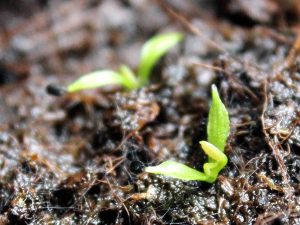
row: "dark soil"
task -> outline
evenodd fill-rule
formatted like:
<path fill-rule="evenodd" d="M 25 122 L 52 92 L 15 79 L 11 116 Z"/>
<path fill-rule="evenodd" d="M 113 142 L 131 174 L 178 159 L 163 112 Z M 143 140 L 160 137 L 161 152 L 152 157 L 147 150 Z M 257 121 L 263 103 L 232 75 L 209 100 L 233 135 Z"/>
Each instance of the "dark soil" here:
<path fill-rule="evenodd" d="M 0 198 L 0 224 L 132 224 L 300 224 L 300 36 L 297 32 L 300 26 L 300 1 L 253 0 L 153 1 L 147 0 L 139 1 L 95 0 L 53 1 L 13 0 L 0 2 Z M 137 91 L 125 92 L 118 88 L 111 87 L 55 97 L 46 94 L 46 85 L 51 84 L 66 85 L 82 74 L 98 69 L 108 68 L 115 69 L 122 63 L 137 68 L 141 45 L 153 34 L 177 30 L 185 33 L 184 41 L 170 52 L 155 68 L 150 85 Z M 206 127 L 210 96 L 210 87 L 212 83 L 216 84 L 230 114 L 231 132 L 225 152 L 230 161 L 214 184 L 199 182 L 186 182 L 171 178 L 143 173 L 143 168 L 148 165 L 155 165 L 164 160 L 175 160 L 201 170 L 206 157 L 199 145 L 199 140 L 206 140 Z"/>

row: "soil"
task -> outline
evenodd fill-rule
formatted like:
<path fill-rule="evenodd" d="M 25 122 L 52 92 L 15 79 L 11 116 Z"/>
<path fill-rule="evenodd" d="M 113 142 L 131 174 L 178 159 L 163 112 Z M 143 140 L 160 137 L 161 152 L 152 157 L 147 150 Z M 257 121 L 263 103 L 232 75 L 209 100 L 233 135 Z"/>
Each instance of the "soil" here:
<path fill-rule="evenodd" d="M 285 1 L 267 0 L 244 1 L 240 0 L 167 1 L 133 0 L 54 1 L 13 0 L 0 2 L 0 209 L 0 224 L 125 224 L 257 224 L 300 224 L 300 34 L 300 5 L 298 0 Z M 168 53 L 155 68 L 152 74 L 150 85 L 135 91 L 126 92 L 115 86 L 56 97 L 47 94 L 46 88 L 48 84 L 66 85 L 82 74 L 99 69 L 116 69 L 121 64 L 126 64 L 133 68 L 137 67 L 141 45 L 155 33 L 181 31 L 186 35 L 184 41 Z M 143 172 L 145 166 L 157 164 L 165 160 L 175 160 L 200 170 L 207 158 L 199 145 L 199 140 L 206 140 L 206 127 L 210 98 L 210 86 L 215 83 L 230 114 L 231 131 L 225 151 L 230 161 L 221 172 L 216 183 L 188 182 Z"/>

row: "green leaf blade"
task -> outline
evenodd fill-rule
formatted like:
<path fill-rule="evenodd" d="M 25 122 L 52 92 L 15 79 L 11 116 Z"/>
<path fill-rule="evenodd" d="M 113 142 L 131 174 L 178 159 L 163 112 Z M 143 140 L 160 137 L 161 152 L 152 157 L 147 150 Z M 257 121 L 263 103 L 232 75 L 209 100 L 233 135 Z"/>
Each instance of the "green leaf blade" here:
<path fill-rule="evenodd" d="M 206 141 L 200 141 L 200 144 L 205 153 L 209 156 L 209 162 L 205 163 L 203 167 L 204 171 L 204 173 L 208 176 L 212 178 L 212 182 L 214 182 L 217 178 L 220 171 L 227 165 L 228 161 L 228 159 L 226 155 L 214 145 Z"/>
<path fill-rule="evenodd" d="M 226 143 L 230 130 L 230 123 L 228 114 L 227 110 L 225 106 L 222 102 L 219 96 L 218 91 L 215 85 L 212 85 L 212 101 L 211 106 L 209 112 L 208 123 L 207 128 L 208 142 L 209 142 L 215 146 L 221 151 L 224 152 L 224 150 Z"/>
<path fill-rule="evenodd" d="M 69 93 L 76 92 L 82 90 L 88 89 L 92 89 L 109 85 L 119 85 L 124 86 L 124 80 L 123 78 L 120 74 L 113 71 L 107 70 L 100 70 L 102 71 L 98 71 L 87 74 L 82 76 L 78 79 L 69 85 L 67 86 L 67 90 Z"/>
<path fill-rule="evenodd" d="M 212 144 L 206 141 L 200 141 L 200 144 L 206 155 L 207 155 L 212 159 L 216 161 L 223 162 L 221 163 L 226 165 L 228 160 L 227 157 L 222 151 Z"/>
<path fill-rule="evenodd" d="M 166 161 L 156 166 L 146 167 L 145 170 L 146 172 L 156 174 L 164 175 L 183 180 L 189 181 L 194 180 L 201 181 L 205 181 L 209 180 L 209 176 L 208 178 L 204 173 L 200 172 L 199 171 L 180 163 L 172 161 Z"/>
<path fill-rule="evenodd" d="M 159 60 L 163 55 L 167 53 L 167 51 L 180 42 L 183 38 L 183 34 L 179 33 L 168 33 L 159 35 L 153 37 L 145 43 L 142 49 L 141 54 L 138 72 L 140 83 L 141 87 L 142 86 L 148 83 L 149 77 L 150 74 L 154 66 Z"/>

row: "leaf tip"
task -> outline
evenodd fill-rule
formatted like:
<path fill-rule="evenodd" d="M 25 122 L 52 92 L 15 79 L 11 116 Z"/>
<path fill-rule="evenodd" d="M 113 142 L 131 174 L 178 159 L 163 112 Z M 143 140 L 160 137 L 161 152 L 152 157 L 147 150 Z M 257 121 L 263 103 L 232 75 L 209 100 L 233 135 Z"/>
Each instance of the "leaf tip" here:
<path fill-rule="evenodd" d="M 220 97 L 219 96 L 218 90 L 215 84 L 212 84 L 211 88 L 212 98 L 213 100 L 217 100 L 221 101 Z"/>

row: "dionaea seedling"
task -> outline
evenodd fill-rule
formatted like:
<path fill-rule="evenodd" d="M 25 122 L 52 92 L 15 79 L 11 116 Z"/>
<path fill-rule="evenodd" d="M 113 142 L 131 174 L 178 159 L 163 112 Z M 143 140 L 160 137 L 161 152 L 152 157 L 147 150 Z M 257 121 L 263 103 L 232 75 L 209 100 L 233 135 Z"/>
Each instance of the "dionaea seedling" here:
<path fill-rule="evenodd" d="M 149 80 L 149 77 L 153 68 L 163 55 L 164 55 L 174 46 L 180 42 L 183 38 L 183 34 L 179 33 L 168 33 L 164 34 L 161 34 L 153 37 L 144 44 L 142 48 L 138 70 L 138 74 L 136 76 L 130 68 L 124 65 L 120 66 L 119 71 L 105 70 L 101 70 L 90 73 L 82 76 L 62 90 L 69 93 L 76 92 L 81 90 L 90 89 L 101 87 L 109 85 L 117 85 L 129 90 L 137 89 L 147 84 Z M 47 89 L 48 93 L 55 95 L 63 93 L 62 91 L 58 92 L 53 89 L 54 85 L 49 85 Z"/>
<path fill-rule="evenodd" d="M 220 171 L 226 166 L 228 161 L 227 156 L 223 153 L 230 130 L 230 123 L 228 113 L 226 109 L 219 96 L 217 89 L 214 84 L 212 87 L 212 101 L 209 113 L 207 128 L 208 141 L 200 141 L 200 144 L 206 155 L 208 155 L 208 161 L 203 166 L 203 172 L 198 171 L 183 164 L 177 162 L 171 161 L 166 161 L 156 166 L 146 167 L 144 171 L 151 173 L 164 175 L 184 180 L 190 180 L 203 181 L 211 183 L 215 182 Z"/>

